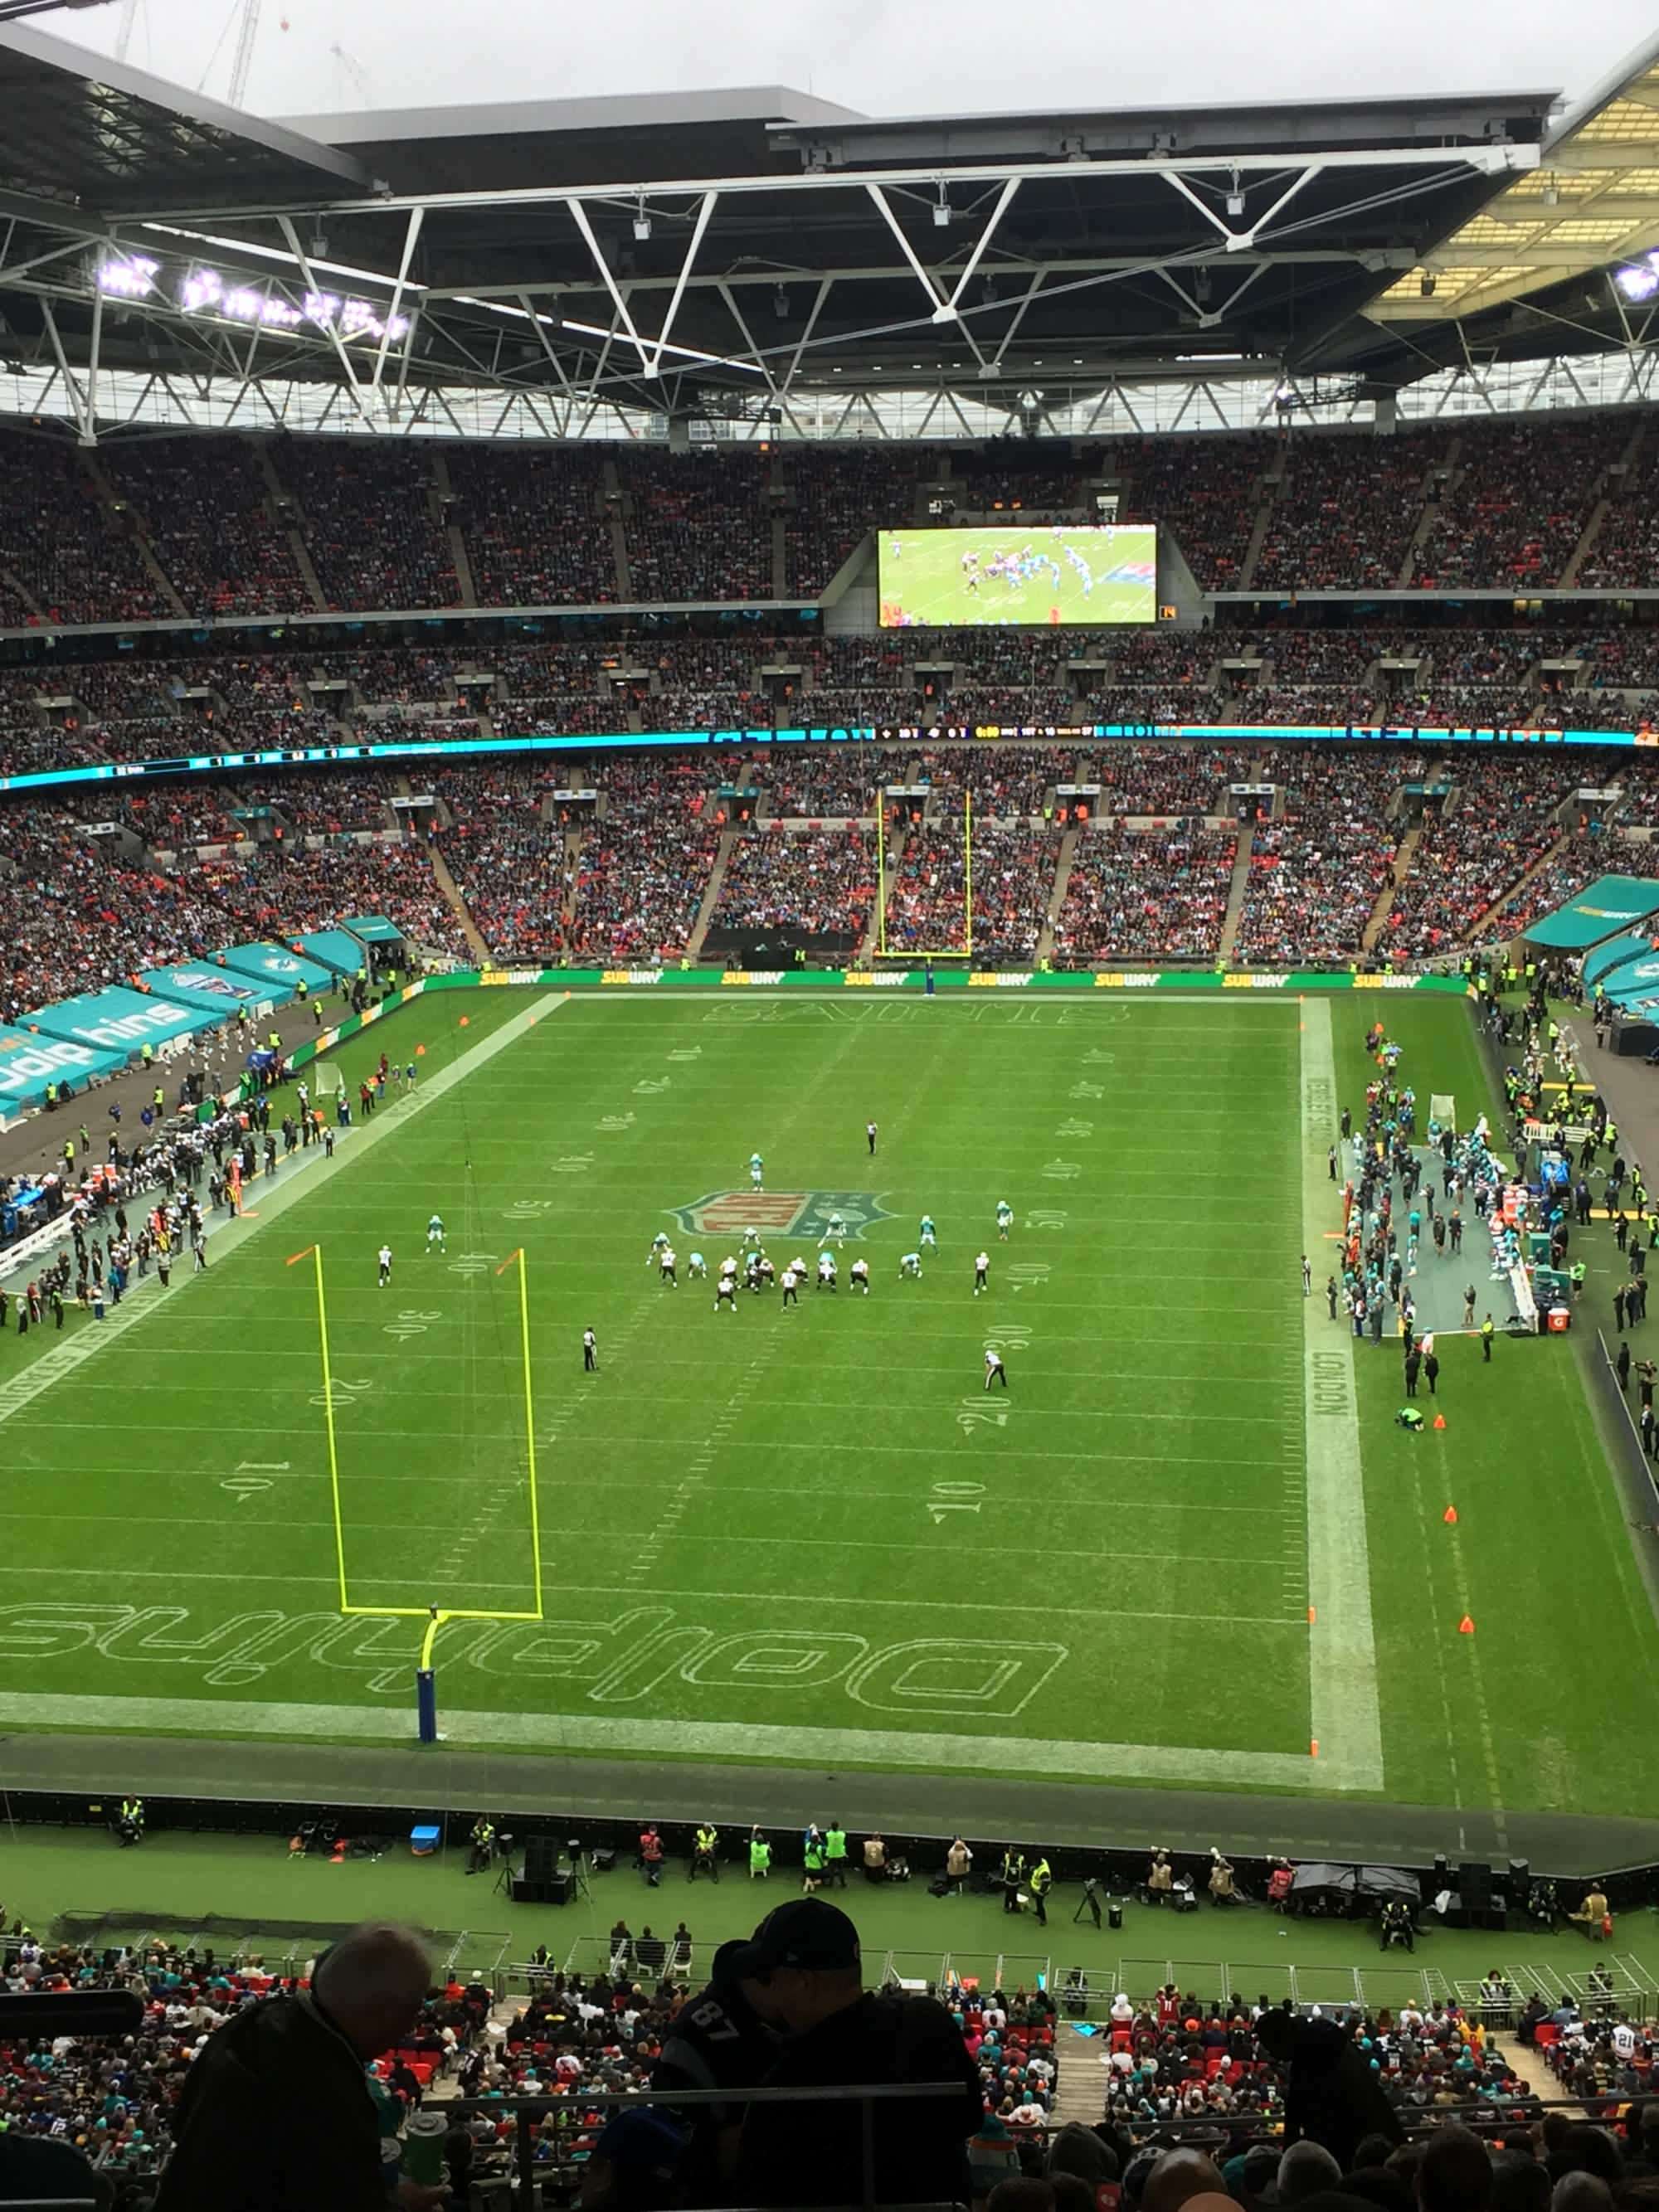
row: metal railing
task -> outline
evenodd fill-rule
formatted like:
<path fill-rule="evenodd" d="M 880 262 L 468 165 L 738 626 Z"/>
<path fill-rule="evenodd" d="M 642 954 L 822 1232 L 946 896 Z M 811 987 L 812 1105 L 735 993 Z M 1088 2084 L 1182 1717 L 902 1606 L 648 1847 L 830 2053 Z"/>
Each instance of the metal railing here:
<path fill-rule="evenodd" d="M 583 2115 L 659 2106 L 678 2112 L 696 2107 L 766 2104 L 859 2106 L 861 2212 L 874 2212 L 884 2202 L 876 2190 L 875 2106 L 881 2104 L 965 2097 L 964 2086 L 960 2081 L 813 2087 L 580 2093 L 579 2104 Z M 543 2137 L 536 2124 L 568 2107 L 561 2098 L 457 2099 L 445 2106 L 446 2112 L 457 2115 L 481 2114 L 497 2122 L 504 2112 L 514 2116 L 513 2174 L 521 2212 L 538 2203 L 538 2178 L 546 2173 L 549 2162 L 537 2154 Z M 573 2134 L 592 2132 L 585 2127 L 558 2130 Z"/>

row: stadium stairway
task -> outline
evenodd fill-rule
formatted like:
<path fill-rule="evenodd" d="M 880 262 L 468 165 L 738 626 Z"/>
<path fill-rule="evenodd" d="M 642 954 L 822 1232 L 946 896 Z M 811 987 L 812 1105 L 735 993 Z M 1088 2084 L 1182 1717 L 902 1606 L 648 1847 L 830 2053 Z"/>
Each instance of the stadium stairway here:
<path fill-rule="evenodd" d="M 618 603 L 631 604 L 633 594 L 630 568 L 628 552 L 621 483 L 614 461 L 608 459 L 603 463 L 603 483 L 612 550 Z"/>
<path fill-rule="evenodd" d="M 866 934 L 859 947 L 855 964 L 863 967 L 872 967 L 880 942 L 884 911 L 883 898 L 878 895 L 872 903 Z M 887 846 L 885 859 L 885 877 L 889 890 L 896 883 L 905 847 L 905 839 L 901 836 Z"/>
<path fill-rule="evenodd" d="M 495 963 L 488 946 L 477 927 L 442 854 L 435 845 L 426 848 L 438 887 L 454 913 L 469 945 L 482 967 L 494 967 Z"/>
<path fill-rule="evenodd" d="M 1597 490 L 1597 495 L 1575 549 L 1560 574 L 1559 587 L 1567 588 L 1576 585 L 1583 565 L 1597 542 L 1617 492 L 1628 482 L 1643 443 L 1644 425 L 1639 419 L 1620 456 L 1619 461 L 1604 472 Z"/>
<path fill-rule="evenodd" d="M 1546 869 L 1554 865 L 1571 841 L 1572 831 L 1565 832 L 1554 842 L 1475 920 L 1461 941 L 1465 945 L 1479 943 L 1504 908 L 1514 902 L 1532 881 Z"/>
<path fill-rule="evenodd" d="M 1361 938 L 1361 951 L 1369 954 L 1376 944 L 1389 917 L 1396 893 L 1410 869 L 1423 834 L 1423 824 L 1414 823 L 1400 842 L 1389 877 L 1380 890 Z"/>
<path fill-rule="evenodd" d="M 1261 489 L 1261 495 L 1246 550 L 1240 568 L 1237 588 L 1243 591 L 1250 586 L 1270 528 L 1274 510 L 1273 487 L 1264 483 Z"/>
<path fill-rule="evenodd" d="M 721 832 L 716 856 L 695 923 L 687 943 L 687 957 L 695 962 L 701 954 L 705 936 L 723 886 L 730 857 L 740 832 L 728 828 Z"/>
<path fill-rule="evenodd" d="M 133 525 L 132 539 L 144 568 L 174 613 L 182 617 L 188 614 L 183 600 L 162 568 L 149 539 L 141 515 L 136 508 L 128 508 Z M 103 505 L 115 519 L 118 502 L 100 457 L 94 449 L 84 449 L 80 457 Z"/>
<path fill-rule="evenodd" d="M 43 618 L 43 611 L 38 602 L 15 573 L 9 568 L 0 568 L 0 584 L 3 584 L 33 617 L 39 619 Z"/>
<path fill-rule="evenodd" d="M 1110 2051 L 1109 2036 L 1078 2036 L 1067 2023 L 1057 2025 L 1054 2057 L 1056 2069 L 1052 2124 L 1057 2126 L 1073 2122 L 1092 2128 L 1105 2116 L 1106 2080 L 1102 2061 Z"/>
<path fill-rule="evenodd" d="M 784 517 L 781 514 L 774 515 L 771 524 L 772 548 L 772 597 L 780 600 L 788 598 L 787 552 L 787 530 Z"/>
<path fill-rule="evenodd" d="M 301 509 L 278 475 L 270 443 L 262 438 L 257 441 L 260 470 L 265 484 L 273 525 L 282 532 L 312 607 L 318 611 L 327 611 L 329 607 L 302 534 Z"/>
<path fill-rule="evenodd" d="M 446 457 L 441 451 L 434 451 L 432 456 L 437 517 L 445 528 L 447 544 L 459 585 L 461 605 L 470 608 L 477 606 L 476 583 L 464 534 L 459 526 L 451 519 L 455 511 L 455 499 Z"/>
<path fill-rule="evenodd" d="M 1243 825 L 1232 873 L 1218 950 L 1218 959 L 1224 964 L 1231 962 L 1242 918 L 1243 908 L 1250 876 L 1253 849 L 1253 833 L 1248 825 Z"/>
<path fill-rule="evenodd" d="M 1395 587 L 1402 590 L 1411 586 L 1417 560 L 1432 530 L 1440 510 L 1436 491 L 1442 487 L 1425 481 L 1423 508 L 1409 542 Z M 1455 477 L 1462 445 L 1460 433 L 1453 437 L 1446 452 L 1444 489 L 1449 489 Z"/>
<path fill-rule="evenodd" d="M 1080 834 L 1076 829 L 1063 833 L 1059 848 L 1054 881 L 1036 954 L 1036 962 L 1039 968 L 1052 956 L 1056 924 L 1066 897 Z"/>

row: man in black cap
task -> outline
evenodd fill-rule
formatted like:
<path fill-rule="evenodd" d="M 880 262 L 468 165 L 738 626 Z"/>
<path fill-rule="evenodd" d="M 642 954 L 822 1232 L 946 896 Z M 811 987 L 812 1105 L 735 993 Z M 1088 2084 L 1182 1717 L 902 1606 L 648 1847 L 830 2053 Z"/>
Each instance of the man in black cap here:
<path fill-rule="evenodd" d="M 951 2094 L 877 2103 L 872 2108 L 872 2191 L 877 2203 L 968 2203 L 967 2139 L 978 2129 L 984 2111 L 977 2074 L 949 2012 L 933 1998 L 871 1994 L 864 1989 L 858 1932 L 848 1915 L 819 1897 L 805 1897 L 776 1907 L 731 1960 L 733 1973 L 760 1984 L 769 2013 L 787 2038 L 763 2087 L 809 2087 L 897 2084 L 944 2084 Z M 753 2103 L 744 2124 L 732 2203 L 757 2206 L 846 2205 L 864 2200 L 863 2118 L 855 2098 L 804 2104 Z"/>
<path fill-rule="evenodd" d="M 732 1963 L 744 1946 L 729 1942 L 715 1951 L 708 1986 L 682 2005 L 665 2032 L 649 2084 L 653 2090 L 750 2088 L 766 2077 L 779 2051 L 781 2039 L 770 2024 L 768 1996 L 763 1982 L 738 1975 Z M 745 2106 L 737 2103 L 687 2106 L 679 2115 L 690 2135 L 675 2176 L 681 2200 L 691 2206 L 729 2203 Z"/>

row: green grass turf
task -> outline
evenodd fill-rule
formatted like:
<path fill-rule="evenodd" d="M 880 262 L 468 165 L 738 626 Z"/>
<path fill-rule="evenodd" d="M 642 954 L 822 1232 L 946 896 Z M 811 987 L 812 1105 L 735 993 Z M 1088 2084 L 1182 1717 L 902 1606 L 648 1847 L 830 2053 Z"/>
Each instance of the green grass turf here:
<path fill-rule="evenodd" d="M 685 1883 L 683 1863 L 671 1863 L 655 1893 L 626 1864 L 591 1881 L 589 1895 L 559 1911 L 507 1904 L 489 1876 L 467 1878 L 464 1847 L 416 1861 L 399 1841 L 380 1860 L 289 1859 L 282 1842 L 268 1838 L 216 1838 L 153 1831 L 142 1850 L 119 1852 L 104 1832 L 24 1826 L 0 1832 L 0 1894 L 7 1911 L 44 1936 L 65 1915 L 76 1933 L 98 1916 L 119 1916 L 99 1941 L 133 1941 L 146 1933 L 261 1952 L 270 1965 L 291 1954 L 301 1962 L 344 1926 L 362 1918 L 398 1918 L 440 1935 L 434 1954 L 468 1971 L 524 1961 L 539 1942 L 556 1958 L 592 1970 L 616 1918 L 666 1935 L 684 1917 L 701 1966 L 720 1942 L 750 1932 L 764 1909 L 797 1893 L 788 1875 L 753 1885 L 730 1866 L 718 1885 Z M 923 1881 L 876 1889 L 854 1879 L 842 1900 L 856 1923 L 872 1980 L 890 1951 L 900 1972 L 937 1977 L 947 1953 L 959 1972 L 993 1975 L 1000 1955 L 1010 1980 L 1032 1979 L 1046 1961 L 1052 1982 L 1080 1966 L 1095 1988 L 1123 1985 L 1139 1996 L 1170 1978 L 1197 1995 L 1285 1993 L 1293 1970 L 1297 1994 L 1308 2002 L 1352 2001 L 1357 1969 L 1367 2002 L 1395 2004 L 1424 1993 L 1480 1978 L 1494 1963 L 1529 1970 L 1571 1988 L 1593 1963 L 1632 1960 L 1650 1977 L 1659 1977 L 1659 1915 L 1650 1907 L 1620 1913 L 1612 1955 L 1567 1929 L 1550 1936 L 1425 1930 L 1413 1957 L 1379 1954 L 1371 1927 L 1342 1921 L 1284 1919 L 1258 1908 L 1179 1917 L 1130 1899 L 1121 1931 L 1073 1922 L 1079 1886 L 1056 1884 L 1045 1931 L 1027 1914 L 1011 1923 L 996 1896 L 928 1897 Z"/>
<path fill-rule="evenodd" d="M 516 1270 L 496 1273 L 521 1246 L 528 1263 L 546 1620 L 449 1624 L 437 1653 L 451 1739 L 650 1753 L 973 1767 L 975 1739 L 1041 1741 L 1043 1771 L 1139 1773 L 1133 1747 L 1305 1756 L 1310 1706 L 1303 1443 L 1299 1026 L 1295 1002 L 751 997 L 675 999 L 574 997 L 340 1170 L 52 1389 L 7 1419 L 1 1656 L 27 1661 L 31 1690 L 91 1701 L 52 1724 L 377 1736 L 405 1728 L 418 1623 L 340 1619 L 312 1269 L 284 1261 L 316 1240 L 325 1252 L 346 1561 L 353 1603 L 525 1610 L 533 1602 Z M 1395 1354 L 1355 1348 L 1388 1789 L 1397 1798 L 1611 1812 L 1644 1810 L 1659 1776 L 1651 1689 L 1658 1655 L 1568 1345 L 1501 1345 L 1492 1369 L 1458 1342 L 1443 1346 L 1447 1432 L 1412 1441 L 1394 1429 Z M 684 1277 L 693 1248 L 717 1265 L 734 1238 L 678 1226 L 672 1210 L 744 1185 L 750 1150 L 766 1155 L 768 1192 L 884 1209 L 845 1249 L 838 1294 L 740 1299 L 732 1316 Z M 1334 1005 L 1340 1092 L 1359 1101 L 1364 1022 L 1385 1012 L 1417 1087 L 1476 1097 L 1480 1076 L 1464 1007 L 1367 998 Z M 524 993 L 436 994 L 345 1051 L 345 1069 L 425 1040 L 428 1075 L 527 1008 Z M 1609 1620 L 1624 1656 L 1588 1725 L 1572 1622 Z M 896 1279 L 925 1208 L 942 1237 L 920 1284 Z M 665 1224 L 681 1253 L 681 1288 L 659 1287 L 646 1249 Z M 987 1399 L 980 1381 L 984 1345 L 1005 1351 L 1012 1389 Z M 376 1290 L 373 1255 L 384 1237 L 397 1254 L 393 1288 Z M 1013 1242 L 996 1243 L 993 1207 L 1005 1194 L 1018 1209 Z M 579 1333 L 592 1323 L 602 1371 L 583 1382 Z M 991 1251 L 991 1295 L 972 1297 L 972 1253 Z M 449 1224 L 445 1256 L 422 1249 L 434 1207 Z M 876 1281 L 867 1302 L 847 1281 L 862 1251 Z M 811 1253 L 805 1227 L 770 1249 Z"/>
<path fill-rule="evenodd" d="M 1061 530 L 1024 523 L 1017 518 L 1005 526 L 972 531 L 882 532 L 879 541 L 881 617 L 883 626 L 981 626 L 1057 623 L 1084 626 L 1152 622 L 1156 609 L 1154 534 L 1151 529 Z M 1027 550 L 1051 556 L 1057 576 L 1045 565 L 1022 580 L 989 574 L 989 564 L 1000 556 L 1018 556 Z M 962 560 L 969 549 L 980 555 L 978 587 L 969 591 Z M 1070 540 L 1091 572 L 1091 587 L 1065 554 Z M 1132 576 L 1119 572 L 1132 562 L 1144 572 Z"/>

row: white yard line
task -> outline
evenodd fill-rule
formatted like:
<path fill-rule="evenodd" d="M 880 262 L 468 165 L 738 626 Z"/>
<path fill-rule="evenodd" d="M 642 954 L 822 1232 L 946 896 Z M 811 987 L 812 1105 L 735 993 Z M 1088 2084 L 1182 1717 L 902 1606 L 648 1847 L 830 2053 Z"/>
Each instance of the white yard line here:
<path fill-rule="evenodd" d="M 16 1413 L 148 1317 L 181 1304 L 190 1312 L 201 1302 L 197 1293 L 205 1279 L 216 1285 L 206 1295 L 216 1297 L 217 1269 L 225 1257 L 281 1218 L 296 1203 L 313 1195 L 344 1168 L 356 1164 L 387 1135 L 393 1134 L 523 1035 L 538 1018 L 568 1002 L 559 996 L 542 996 L 400 1101 L 353 1127 L 330 1160 L 319 1146 L 295 1154 L 273 1180 L 260 1177 L 247 1188 L 252 1218 L 208 1220 L 210 1264 L 204 1275 L 194 1273 L 191 1255 L 181 1247 L 173 1261 L 179 1280 L 164 1294 L 155 1276 L 135 1278 L 118 1308 L 112 1308 L 104 1324 L 85 1324 L 0 1390 L 0 1424 Z"/>
<path fill-rule="evenodd" d="M 1382 1789 L 1384 1778 L 1363 1478 L 1351 1331 L 1344 1317 L 1332 1322 L 1318 1273 L 1330 1271 L 1325 1231 L 1336 1222 L 1326 1156 L 1339 1124 L 1330 1009 L 1324 998 L 1303 1000 L 1301 1112 L 1304 1249 L 1315 1268 L 1315 1293 L 1304 1299 L 1308 1599 L 1315 1616 L 1309 1631 L 1311 1735 L 1320 1748 L 1313 1774 L 1328 1785 L 1336 1766 L 1348 1777 L 1341 1787 Z"/>

